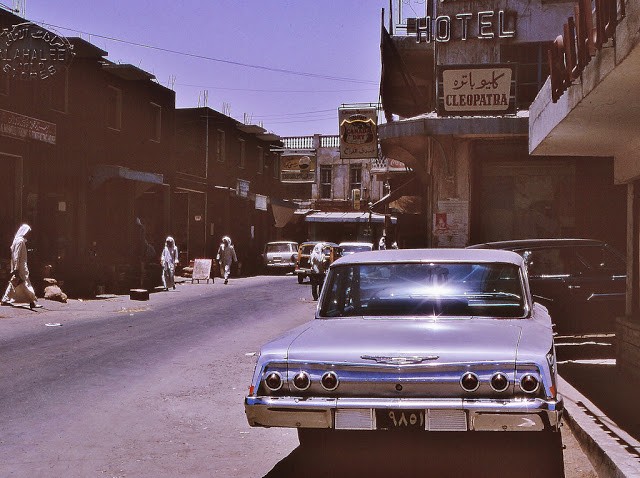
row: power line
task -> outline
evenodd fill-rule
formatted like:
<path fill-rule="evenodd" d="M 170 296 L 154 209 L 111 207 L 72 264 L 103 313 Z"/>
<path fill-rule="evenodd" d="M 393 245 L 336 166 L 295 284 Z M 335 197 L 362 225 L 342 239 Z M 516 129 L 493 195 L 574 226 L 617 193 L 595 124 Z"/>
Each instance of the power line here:
<path fill-rule="evenodd" d="M 295 116 L 312 114 L 321 113 L 335 112 L 337 111 L 336 107 L 331 109 L 317 110 L 304 112 L 290 113 L 275 114 L 267 115 L 253 115 L 254 117 L 259 118 L 267 118 L 285 116 Z"/>
<path fill-rule="evenodd" d="M 178 83 L 174 83 L 180 86 L 199 88 L 205 88 L 215 90 L 240 91 L 253 92 L 282 93 L 330 93 L 353 92 L 359 92 L 369 90 L 378 90 L 378 88 L 341 89 L 335 90 L 318 90 L 314 89 L 308 90 L 290 90 L 268 89 L 254 89 L 236 88 L 212 86 Z"/>
<path fill-rule="evenodd" d="M 336 81 L 349 82 L 353 83 L 377 85 L 377 82 L 344 77 L 331 76 L 298 71 L 244 63 L 230 60 L 226 60 L 193 53 L 179 51 L 130 41 L 83 31 L 39 21 L 35 22 L 45 26 L 91 36 L 130 45 L 148 49 L 210 61 L 261 70 L 307 77 Z"/>

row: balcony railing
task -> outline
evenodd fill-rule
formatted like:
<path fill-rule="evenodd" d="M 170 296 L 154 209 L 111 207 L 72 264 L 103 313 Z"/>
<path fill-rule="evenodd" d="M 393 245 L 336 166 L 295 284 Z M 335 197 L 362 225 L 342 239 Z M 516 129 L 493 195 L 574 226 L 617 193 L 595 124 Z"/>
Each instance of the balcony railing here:
<path fill-rule="evenodd" d="M 283 137 L 282 141 L 284 149 L 314 149 L 314 136 L 298 136 L 294 137 Z M 340 139 L 339 135 L 330 135 L 328 136 L 320 136 L 320 142 L 319 146 L 322 148 L 339 148 L 340 144 Z"/>
<path fill-rule="evenodd" d="M 283 137 L 282 139 L 283 147 L 286 149 L 314 149 L 313 141 L 314 137 L 312 136 L 298 136 L 296 137 Z"/>

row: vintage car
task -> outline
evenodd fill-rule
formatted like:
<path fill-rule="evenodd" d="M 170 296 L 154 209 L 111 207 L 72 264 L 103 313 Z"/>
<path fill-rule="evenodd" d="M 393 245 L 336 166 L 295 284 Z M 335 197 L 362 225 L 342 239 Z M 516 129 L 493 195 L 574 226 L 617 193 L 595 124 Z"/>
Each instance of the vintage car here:
<path fill-rule="evenodd" d="M 342 255 L 347 255 L 352 254 L 358 252 L 367 252 L 373 250 L 373 244 L 369 242 L 341 242 L 339 245 L 341 249 Z"/>
<path fill-rule="evenodd" d="M 310 256 L 312 251 L 314 247 L 319 241 L 307 241 L 300 244 L 298 248 L 298 252 L 295 266 L 294 270 L 294 274 L 297 275 L 298 284 L 302 284 L 311 271 Z"/>
<path fill-rule="evenodd" d="M 263 263 L 263 267 L 266 272 L 293 272 L 295 268 L 298 249 L 298 243 L 291 241 L 274 241 L 266 244 L 262 255 Z"/>
<path fill-rule="evenodd" d="M 424 432 L 473 431 L 518 432 L 514 436 L 551 443 L 555 454 L 561 449 L 559 427 L 564 403 L 556 388 L 556 359 L 551 320 L 546 308 L 532 301 L 524 259 L 514 252 L 498 250 L 424 249 L 365 252 L 346 256 L 331 264 L 316 310 L 315 318 L 262 346 L 244 407 L 250 426 L 297 428 L 301 444 L 331 439 L 343 430 L 368 430 L 372 431 L 395 430 Z"/>
<path fill-rule="evenodd" d="M 615 331 L 616 318 L 624 315 L 626 284 L 626 261 L 624 255 L 608 244 L 599 240 L 563 238 L 559 239 L 531 239 L 493 242 L 468 246 L 472 248 L 493 249 L 502 249 L 514 251 L 524 257 L 527 264 L 530 286 L 534 299 L 548 308 L 557 333 L 561 334 L 610 333 Z"/>

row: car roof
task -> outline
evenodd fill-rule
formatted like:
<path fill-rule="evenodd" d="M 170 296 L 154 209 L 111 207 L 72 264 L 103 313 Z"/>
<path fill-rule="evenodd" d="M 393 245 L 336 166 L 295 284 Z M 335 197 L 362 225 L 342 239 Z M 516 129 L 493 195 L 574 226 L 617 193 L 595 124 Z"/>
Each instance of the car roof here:
<path fill-rule="evenodd" d="M 593 239 L 569 238 L 556 238 L 554 239 L 528 239 L 488 242 L 474 245 L 467 247 L 470 249 L 517 249 L 543 247 L 576 246 L 582 245 L 595 246 L 595 245 L 600 246 L 606 244 L 602 241 Z"/>
<path fill-rule="evenodd" d="M 298 244 L 297 242 L 293 241 L 271 241 L 266 244 Z"/>
<path fill-rule="evenodd" d="M 319 243 L 321 243 L 332 246 L 337 247 L 338 247 L 338 244 L 333 242 L 327 241 L 317 240 L 319 241 L 306 241 L 300 244 L 301 246 L 308 245 L 315 245 Z"/>
<path fill-rule="evenodd" d="M 371 251 L 344 256 L 333 263 L 331 267 L 342 265 L 357 264 L 363 264 L 415 262 L 460 262 L 481 263 L 502 262 L 522 266 L 524 262 L 523 258 L 515 252 L 498 249 L 460 249 L 410 249 Z"/>
<path fill-rule="evenodd" d="M 354 242 L 345 241 L 347 242 L 342 242 L 338 245 L 341 247 L 346 246 L 368 246 L 373 247 L 373 244 L 369 242 L 360 242 L 352 241 Z"/>

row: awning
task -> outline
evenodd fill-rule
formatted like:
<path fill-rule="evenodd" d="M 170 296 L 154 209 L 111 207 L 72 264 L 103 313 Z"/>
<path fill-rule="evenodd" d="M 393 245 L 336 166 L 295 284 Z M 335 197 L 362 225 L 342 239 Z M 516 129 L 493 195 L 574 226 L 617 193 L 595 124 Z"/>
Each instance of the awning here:
<path fill-rule="evenodd" d="M 310 214 L 305 217 L 305 221 L 310 222 L 333 223 L 369 223 L 370 214 L 367 212 L 316 212 Z M 371 223 L 380 223 L 384 224 L 385 217 L 383 214 L 371 213 Z M 392 224 L 397 223 L 397 218 L 391 215 L 391 220 Z"/>
<path fill-rule="evenodd" d="M 96 166 L 90 179 L 90 184 L 93 189 L 95 189 L 103 184 L 107 181 L 113 179 L 122 179 L 136 181 L 143 183 L 162 185 L 163 183 L 163 174 L 132 170 L 123 166 L 102 164 L 97 166 Z"/>
<path fill-rule="evenodd" d="M 297 205 L 292 202 L 283 200 L 276 198 L 270 198 L 270 202 L 275 221 L 275 228 L 281 228 L 291 221 L 295 214 L 297 209 Z"/>

